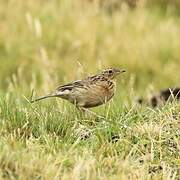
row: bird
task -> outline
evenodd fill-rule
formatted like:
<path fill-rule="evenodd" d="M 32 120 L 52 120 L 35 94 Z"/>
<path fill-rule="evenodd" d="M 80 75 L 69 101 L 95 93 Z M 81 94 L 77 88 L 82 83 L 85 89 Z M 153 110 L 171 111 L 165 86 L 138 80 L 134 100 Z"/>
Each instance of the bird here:
<path fill-rule="evenodd" d="M 104 104 L 110 100 L 114 96 L 116 89 L 116 79 L 118 75 L 125 72 L 125 70 L 123 69 L 111 68 L 107 68 L 98 74 L 90 76 L 87 77 L 81 80 L 77 80 L 73 82 L 57 87 L 54 91 L 46 95 L 33 100 L 30 102 L 32 103 L 48 98 L 56 97 L 64 99 L 75 105 L 79 110 L 95 107 Z"/>

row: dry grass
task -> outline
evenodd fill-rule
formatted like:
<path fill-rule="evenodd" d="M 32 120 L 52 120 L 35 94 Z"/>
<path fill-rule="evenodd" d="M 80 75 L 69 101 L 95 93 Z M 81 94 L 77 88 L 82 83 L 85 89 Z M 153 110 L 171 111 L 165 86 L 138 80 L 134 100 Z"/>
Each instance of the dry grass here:
<path fill-rule="evenodd" d="M 136 179 L 179 179 L 179 132 L 180 108 L 179 103 L 174 102 L 155 109 L 137 106 L 135 102 L 137 96 L 147 95 L 154 90 L 169 87 L 179 86 L 180 78 L 180 59 L 179 55 L 180 43 L 180 21 L 177 9 L 173 5 L 176 1 L 164 8 L 154 4 L 149 5 L 145 1 L 141 1 L 142 4 L 132 9 L 123 3 L 120 7 L 111 11 L 92 2 L 79 0 L 65 0 L 59 1 L 11 0 L 7 1 L 1 0 L 0 5 L 0 97 L 0 175 L 1 179 Z M 61 100 L 49 100 L 33 105 L 29 104 L 24 97 L 30 98 L 32 89 L 35 89 L 37 96 L 48 92 L 58 85 L 96 72 L 107 66 L 124 67 L 128 72 L 118 80 L 118 90 L 113 102 L 93 110 L 104 118 L 93 115 L 82 115 L 69 104 Z M 91 133 L 90 138 L 83 140 L 77 133 L 81 127 Z M 117 143 L 113 138 L 117 137 Z M 156 3 L 162 4 L 160 0 Z"/>

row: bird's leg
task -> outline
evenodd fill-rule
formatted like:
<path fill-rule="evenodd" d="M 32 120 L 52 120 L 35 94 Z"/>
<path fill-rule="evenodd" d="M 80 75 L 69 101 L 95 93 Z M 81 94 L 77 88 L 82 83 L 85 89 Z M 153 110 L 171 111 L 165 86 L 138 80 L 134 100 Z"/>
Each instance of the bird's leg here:
<path fill-rule="evenodd" d="M 90 115 L 86 108 L 80 107 L 78 105 L 77 109 L 78 109 L 81 116 L 85 118 L 89 118 L 89 117 L 91 114 Z"/>
<path fill-rule="evenodd" d="M 81 113 L 85 113 L 86 109 L 82 107 L 76 106 L 76 107 Z"/>
<path fill-rule="evenodd" d="M 106 119 L 102 116 L 101 116 L 94 112 L 89 110 L 89 109 L 81 107 L 81 112 L 85 113 L 86 112 L 89 114 L 95 115 L 96 117 Z"/>

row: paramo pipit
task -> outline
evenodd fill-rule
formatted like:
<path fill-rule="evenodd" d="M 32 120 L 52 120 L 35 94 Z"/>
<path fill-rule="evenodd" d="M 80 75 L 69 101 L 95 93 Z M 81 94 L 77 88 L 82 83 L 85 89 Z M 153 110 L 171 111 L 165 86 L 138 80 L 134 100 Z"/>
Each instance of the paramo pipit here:
<path fill-rule="evenodd" d="M 71 83 L 64 85 L 59 86 L 55 91 L 46 95 L 31 101 L 32 103 L 40 100 L 52 97 L 59 97 L 68 101 L 73 104 L 78 108 L 81 109 L 95 107 L 103 104 L 109 101 L 114 95 L 116 88 L 116 77 L 120 74 L 126 71 L 114 68 L 109 68 L 96 75 L 90 76 L 84 79 L 75 81 Z"/>

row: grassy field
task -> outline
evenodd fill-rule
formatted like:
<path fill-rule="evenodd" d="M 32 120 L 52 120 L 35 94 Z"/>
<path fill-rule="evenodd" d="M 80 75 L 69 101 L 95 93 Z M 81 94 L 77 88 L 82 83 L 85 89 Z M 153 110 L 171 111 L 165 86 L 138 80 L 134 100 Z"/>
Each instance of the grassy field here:
<path fill-rule="evenodd" d="M 103 5 L 97 1 L 69 0 L 39 1 L 31 0 L 0 0 L 0 179 L 113 179 L 168 179 L 180 179 L 180 106 L 178 102 L 169 103 L 154 109 L 150 107 L 138 106 L 136 101 L 139 96 L 149 97 L 151 93 L 156 92 L 164 88 L 180 86 L 180 15 L 178 11 L 179 5 L 178 1 L 173 0 L 174 3 L 168 5 L 168 1 L 163 2 L 159 0 L 149 4 L 144 0 L 138 0 L 141 2 L 135 7 L 130 7 L 123 3 L 117 8 L 110 8 L 109 4 Z M 34 104 L 28 102 L 34 88 L 34 96 L 36 97 L 47 93 L 60 85 L 98 72 L 107 67 L 117 67 L 126 69 L 127 73 L 122 75 L 117 82 L 117 92 L 112 102 L 91 110 L 96 114 L 89 114 L 83 115 L 70 104 L 60 99 L 50 99 Z M 81 138 L 84 134 L 89 138 Z"/>

